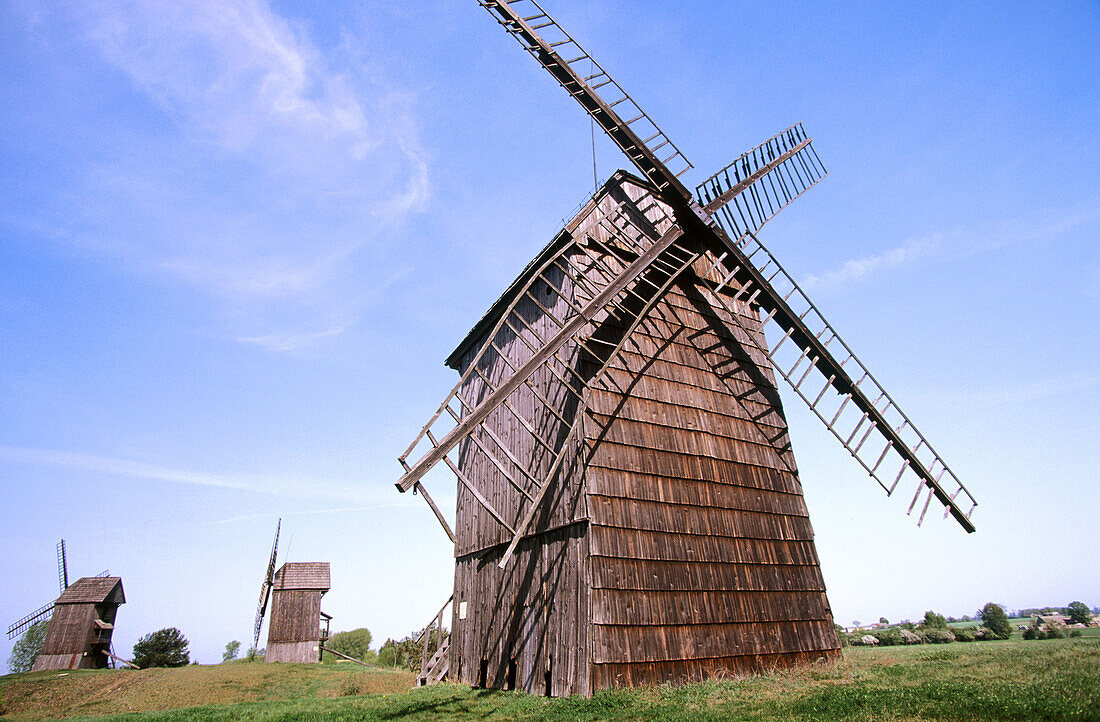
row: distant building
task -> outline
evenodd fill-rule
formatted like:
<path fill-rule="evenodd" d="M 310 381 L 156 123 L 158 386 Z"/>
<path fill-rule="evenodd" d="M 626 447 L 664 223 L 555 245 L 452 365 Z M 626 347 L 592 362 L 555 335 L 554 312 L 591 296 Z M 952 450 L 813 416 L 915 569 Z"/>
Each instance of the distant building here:
<path fill-rule="evenodd" d="M 326 562 L 287 562 L 275 573 L 272 589 L 273 595 L 267 647 L 265 653 L 265 662 L 319 662 L 321 658 L 321 644 L 328 639 L 328 625 L 331 617 L 320 610 L 321 598 L 330 588 L 330 564 Z"/>
<path fill-rule="evenodd" d="M 118 606 L 126 602 L 120 577 L 83 577 L 67 587 L 55 602 L 42 650 L 36 660 L 33 670 L 103 668 L 108 666 L 111 639 Z"/>

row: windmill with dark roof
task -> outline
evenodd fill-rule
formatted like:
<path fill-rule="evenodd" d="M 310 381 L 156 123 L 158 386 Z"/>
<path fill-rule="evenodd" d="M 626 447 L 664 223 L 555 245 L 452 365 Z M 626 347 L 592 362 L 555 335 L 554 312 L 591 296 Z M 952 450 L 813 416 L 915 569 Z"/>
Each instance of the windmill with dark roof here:
<path fill-rule="evenodd" d="M 125 600 L 121 578 L 110 576 L 107 570 L 93 577 L 83 577 L 69 585 L 65 544 L 62 539 L 57 546 L 60 595 L 56 600 L 40 608 L 11 625 L 8 630 L 9 639 L 21 634 L 32 625 L 40 621 L 49 620 L 43 647 L 34 664 L 33 670 L 100 668 L 108 667 L 114 661 L 133 666 L 114 655 L 111 648 L 111 640 L 118 608 Z"/>

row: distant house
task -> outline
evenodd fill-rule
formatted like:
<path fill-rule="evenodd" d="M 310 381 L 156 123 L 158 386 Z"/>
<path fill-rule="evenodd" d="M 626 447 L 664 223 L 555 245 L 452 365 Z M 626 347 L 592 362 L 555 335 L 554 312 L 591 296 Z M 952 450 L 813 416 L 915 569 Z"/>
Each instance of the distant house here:
<path fill-rule="evenodd" d="M 1070 618 L 1059 613 L 1054 613 L 1050 614 L 1033 616 L 1032 625 L 1040 631 L 1048 631 L 1065 628 L 1070 622 Z"/>

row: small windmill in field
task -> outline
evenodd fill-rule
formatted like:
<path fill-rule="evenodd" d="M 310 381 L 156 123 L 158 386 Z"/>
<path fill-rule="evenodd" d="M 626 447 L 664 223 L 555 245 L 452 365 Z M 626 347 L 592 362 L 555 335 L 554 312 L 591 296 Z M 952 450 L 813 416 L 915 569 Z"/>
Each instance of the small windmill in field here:
<path fill-rule="evenodd" d="M 780 375 L 887 494 L 908 486 L 921 525 L 933 499 L 969 533 L 975 501 L 930 444 L 755 235 L 767 221 L 827 174 L 800 123 L 792 126 L 739 158 L 690 192 L 679 178 L 692 167 L 682 152 L 595 60 L 533 0 L 479 0 L 503 28 L 553 76 L 634 163 L 641 176 L 617 172 L 517 278 L 446 361 L 462 377 L 400 460 L 405 470 L 396 487 L 422 493 L 455 545 L 456 569 L 447 664 L 434 663 L 451 677 L 477 686 L 515 688 L 552 695 L 592 692 L 601 688 L 745 673 L 837 656 L 839 647 L 777 386 Z M 421 485 L 426 473 L 443 462 L 459 480 L 454 532 Z"/>
<path fill-rule="evenodd" d="M 110 577 L 107 569 L 93 577 L 84 577 L 69 585 L 65 543 L 62 539 L 57 546 L 57 556 L 60 597 L 10 625 L 8 631 L 9 640 L 20 635 L 37 622 L 49 620 L 43 647 L 34 664 L 34 670 L 90 668 L 103 668 L 116 661 L 132 666 L 129 662 L 116 657 L 111 650 L 111 642 L 118 606 L 126 602 L 120 577 Z"/>
<path fill-rule="evenodd" d="M 320 662 L 323 643 L 328 639 L 331 616 L 320 610 L 321 598 L 330 588 L 330 564 L 326 562 L 287 562 L 276 571 L 278 543 L 281 522 L 280 518 L 262 587 L 254 628 L 253 650 L 257 648 L 269 600 L 271 606 L 265 662 Z"/>

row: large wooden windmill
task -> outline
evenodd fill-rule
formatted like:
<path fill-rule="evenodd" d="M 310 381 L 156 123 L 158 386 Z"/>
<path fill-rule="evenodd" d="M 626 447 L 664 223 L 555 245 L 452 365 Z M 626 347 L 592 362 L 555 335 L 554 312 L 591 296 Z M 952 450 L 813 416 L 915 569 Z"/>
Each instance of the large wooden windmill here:
<path fill-rule="evenodd" d="M 746 672 L 833 656 L 839 648 L 776 384 L 778 373 L 887 493 L 906 488 L 922 523 L 933 499 L 969 533 L 975 501 L 936 452 L 755 235 L 765 222 L 826 174 L 800 123 L 734 160 L 691 193 L 679 179 L 691 166 L 682 153 L 594 59 L 533 0 L 478 1 L 570 93 L 635 164 L 641 177 L 616 173 L 519 276 L 447 360 L 462 377 L 400 460 L 405 469 L 397 489 L 422 493 L 455 544 L 456 567 L 448 673 L 464 683 L 552 694 L 590 693 L 600 688 Z M 441 462 L 459 479 L 454 532 L 423 488 L 424 475 Z"/>
<path fill-rule="evenodd" d="M 83 577 L 69 585 L 65 543 L 62 539 L 57 546 L 57 556 L 60 597 L 10 625 L 8 631 L 8 639 L 23 634 L 32 624 L 49 619 L 43 646 L 33 666 L 34 671 L 54 669 L 106 668 L 115 660 L 131 666 L 129 662 L 115 657 L 110 646 L 118 607 L 125 602 L 121 578 L 109 576 L 107 569 L 93 577 Z"/>
<path fill-rule="evenodd" d="M 276 571 L 278 544 L 281 522 L 280 518 L 262 585 L 254 628 L 253 650 L 257 648 L 264 619 L 270 601 L 271 607 L 265 662 L 321 662 L 323 643 L 328 639 L 331 616 L 320 610 L 321 598 L 330 588 L 330 564 L 326 562 L 287 562 Z"/>

